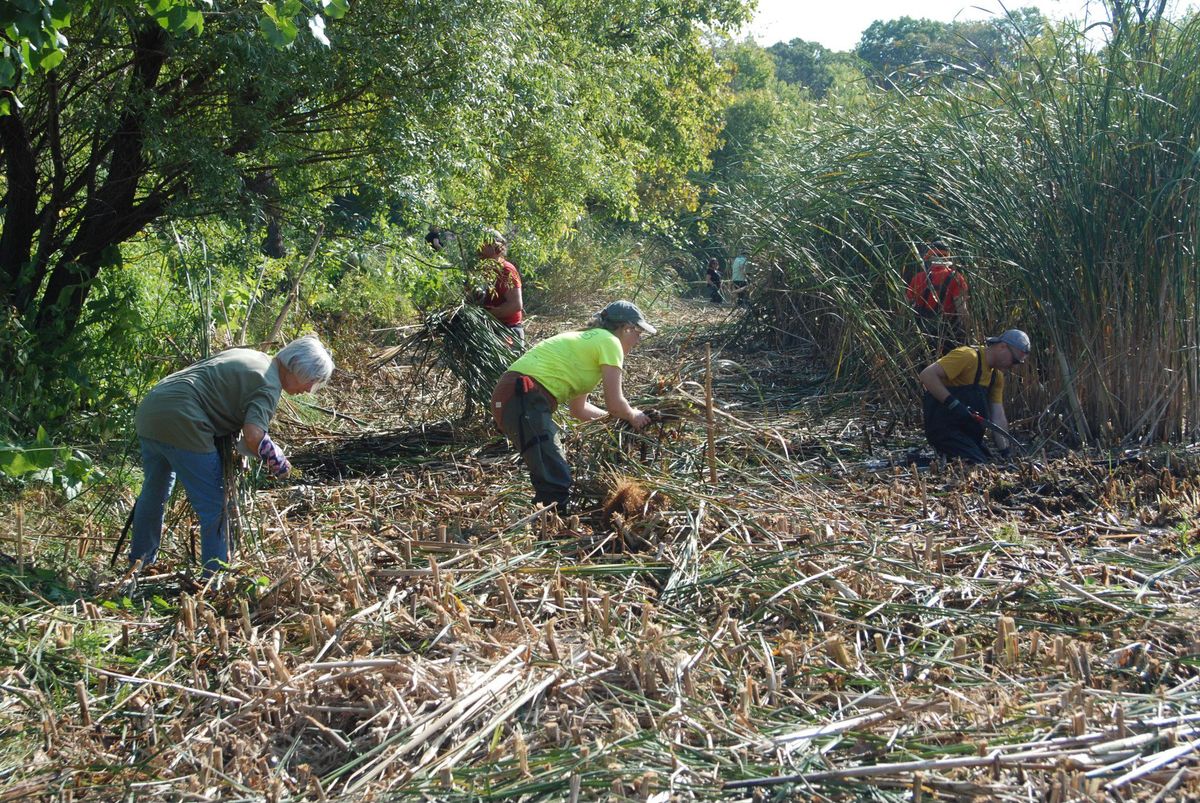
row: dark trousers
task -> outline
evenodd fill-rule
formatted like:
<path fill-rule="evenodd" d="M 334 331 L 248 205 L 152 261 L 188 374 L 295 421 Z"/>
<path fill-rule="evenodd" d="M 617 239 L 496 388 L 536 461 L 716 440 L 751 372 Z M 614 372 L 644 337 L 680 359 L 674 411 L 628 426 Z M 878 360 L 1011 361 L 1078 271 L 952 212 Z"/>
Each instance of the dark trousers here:
<path fill-rule="evenodd" d="M 989 462 L 991 458 L 990 452 L 980 439 L 976 439 L 960 430 L 946 428 L 933 433 L 927 432 L 927 439 L 936 452 L 948 458 L 965 460 L 970 463 L 979 464 Z"/>
<path fill-rule="evenodd" d="M 552 417 L 556 406 L 549 394 L 538 386 L 528 390 L 522 388 L 522 375 L 509 372 L 502 376 L 493 397 L 493 409 L 502 430 L 519 453 L 530 475 L 536 504 L 555 504 L 560 515 L 566 515 L 573 476 L 562 447 L 562 432 Z"/>
<path fill-rule="evenodd" d="M 749 304 L 748 289 L 749 285 L 748 281 L 742 280 L 733 280 L 734 290 L 736 297 L 736 304 L 739 306 L 745 306 Z"/>
<path fill-rule="evenodd" d="M 984 431 L 982 426 L 955 416 L 927 392 L 923 396 L 923 415 L 926 438 L 935 451 L 948 458 L 957 458 L 972 463 L 987 463 L 991 458 L 991 453 L 983 443 Z M 986 389 L 977 384 L 947 388 L 951 395 L 970 408 L 985 415 L 989 415 L 989 406 Z"/>

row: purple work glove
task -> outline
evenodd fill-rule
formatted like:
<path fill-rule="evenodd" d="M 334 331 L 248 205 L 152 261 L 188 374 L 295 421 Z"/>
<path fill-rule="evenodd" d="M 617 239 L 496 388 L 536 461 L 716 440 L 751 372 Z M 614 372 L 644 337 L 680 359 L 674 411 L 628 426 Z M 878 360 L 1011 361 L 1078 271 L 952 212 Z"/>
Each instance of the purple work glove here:
<path fill-rule="evenodd" d="M 258 447 L 258 456 L 263 460 L 267 471 L 272 477 L 279 478 L 285 476 L 291 469 L 291 465 L 281 450 L 271 439 L 268 435 L 264 435 Z"/>

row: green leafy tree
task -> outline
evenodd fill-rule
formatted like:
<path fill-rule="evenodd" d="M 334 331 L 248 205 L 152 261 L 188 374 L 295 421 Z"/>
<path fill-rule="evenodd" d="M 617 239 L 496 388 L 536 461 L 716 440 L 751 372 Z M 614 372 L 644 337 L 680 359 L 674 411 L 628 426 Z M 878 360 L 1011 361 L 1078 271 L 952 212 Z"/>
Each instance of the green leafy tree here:
<path fill-rule="evenodd" d="M 836 53 L 816 42 L 812 42 L 797 38 L 785 43 L 780 41 L 766 49 L 775 60 L 777 76 L 780 80 L 807 88 L 815 100 L 823 99 L 835 83 L 838 65 L 845 65 L 849 60 L 849 54 Z"/>
<path fill-rule="evenodd" d="M 1045 26 L 1045 18 L 1036 8 L 1028 7 L 1010 12 L 1004 16 L 982 21 L 959 21 L 946 23 L 909 17 L 874 22 L 864 31 L 855 53 L 869 66 L 877 81 L 913 80 L 944 72 L 964 76 L 978 71 L 1001 72 L 1011 69 L 1024 51 L 1020 41 L 1039 36 Z"/>
<path fill-rule="evenodd" d="M 5 206 L 0 241 L 0 303 L 22 333 L 21 353 L 46 366 L 75 335 L 92 296 L 131 242 L 169 233 L 168 222 L 209 218 L 268 231 L 263 253 L 278 257 L 292 239 L 304 243 L 338 197 L 372 198 L 369 216 L 408 225 L 447 220 L 466 228 L 500 224 L 533 234 L 530 250 L 545 249 L 567 234 L 589 207 L 619 217 L 653 222 L 698 202 L 689 172 L 706 167 L 720 110 L 711 99 L 725 80 L 705 36 L 741 22 L 746 14 L 738 0 L 373 0 L 348 11 L 344 0 L 232 0 L 217 7 L 201 0 L 18 0 L 1 20 L 8 48 L 0 70 L 7 113 L 0 117 L 0 167 Z"/>

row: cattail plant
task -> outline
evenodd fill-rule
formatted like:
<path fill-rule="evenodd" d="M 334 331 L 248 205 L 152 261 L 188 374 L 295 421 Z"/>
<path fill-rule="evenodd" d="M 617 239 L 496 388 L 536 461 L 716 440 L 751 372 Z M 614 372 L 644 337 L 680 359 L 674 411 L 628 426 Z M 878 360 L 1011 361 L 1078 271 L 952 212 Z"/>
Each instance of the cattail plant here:
<path fill-rule="evenodd" d="M 828 367 L 827 381 L 869 379 L 883 396 L 901 404 L 915 397 L 913 373 L 931 359 L 918 344 L 914 315 L 905 305 L 903 269 L 917 262 L 917 243 L 935 236 L 946 239 L 969 281 L 975 340 L 1013 326 L 1029 330 L 1036 348 L 1024 381 L 1007 391 L 1018 416 L 1035 416 L 1049 436 L 1078 444 L 1106 436 L 1136 443 L 1200 435 L 1200 268 L 1195 257 L 1200 240 L 1200 88 L 1193 65 L 1200 59 L 1200 17 L 1169 20 L 1160 4 L 1113 3 L 1110 33 L 1100 52 L 1085 35 L 1061 28 L 1029 43 L 1017 67 L 991 75 L 977 71 L 949 83 L 942 75 L 899 91 L 880 92 L 861 113 L 840 108 L 794 133 L 745 185 L 728 189 L 728 213 L 762 241 L 759 261 L 768 266 L 751 325 L 765 338 L 793 337 L 815 342 Z"/>

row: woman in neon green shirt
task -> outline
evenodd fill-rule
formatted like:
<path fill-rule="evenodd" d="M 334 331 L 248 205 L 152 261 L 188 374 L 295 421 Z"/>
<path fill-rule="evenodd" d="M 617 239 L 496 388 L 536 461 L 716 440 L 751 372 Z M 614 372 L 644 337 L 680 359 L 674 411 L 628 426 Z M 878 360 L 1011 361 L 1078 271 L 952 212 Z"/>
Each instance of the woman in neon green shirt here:
<path fill-rule="evenodd" d="M 541 342 L 522 355 L 501 377 L 492 395 L 492 412 L 497 425 L 519 451 L 531 475 L 535 503 L 555 505 L 561 515 L 567 508 L 572 478 L 561 444 L 561 429 L 552 421 L 557 404 L 567 402 L 570 414 L 579 421 L 593 420 L 610 414 L 629 422 L 636 429 L 641 429 L 650 419 L 626 400 L 622 387 L 623 357 L 635 348 L 645 333 L 657 333 L 633 303 L 615 300 L 591 318 L 585 331 L 567 331 Z M 588 394 L 602 382 L 607 411 L 587 401 Z"/>

